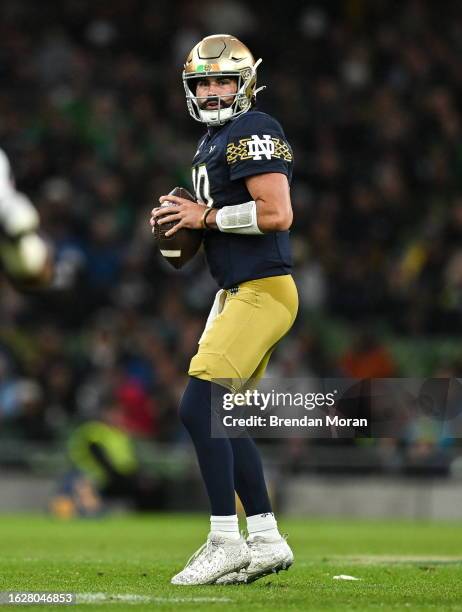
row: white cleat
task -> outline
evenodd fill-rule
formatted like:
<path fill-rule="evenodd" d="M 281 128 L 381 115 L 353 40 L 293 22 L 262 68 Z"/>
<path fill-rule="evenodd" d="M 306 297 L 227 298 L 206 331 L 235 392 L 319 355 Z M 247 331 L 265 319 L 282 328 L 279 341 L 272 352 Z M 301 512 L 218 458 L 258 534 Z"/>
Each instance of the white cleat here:
<path fill-rule="evenodd" d="M 287 543 L 285 537 L 274 540 L 269 540 L 258 535 L 247 541 L 251 554 L 251 562 L 248 567 L 238 572 L 232 572 L 216 580 L 216 584 L 220 585 L 250 583 L 272 573 L 277 573 L 282 570 L 287 570 L 292 564 L 294 560 L 293 552 Z"/>
<path fill-rule="evenodd" d="M 183 570 L 171 579 L 171 583 L 175 585 L 194 585 L 211 584 L 215 583 L 217 579 L 231 572 L 238 573 L 243 569 L 247 567 L 251 561 L 251 555 L 245 539 L 241 537 L 237 540 L 228 539 L 216 534 L 210 533 L 205 544 L 191 557 Z"/>

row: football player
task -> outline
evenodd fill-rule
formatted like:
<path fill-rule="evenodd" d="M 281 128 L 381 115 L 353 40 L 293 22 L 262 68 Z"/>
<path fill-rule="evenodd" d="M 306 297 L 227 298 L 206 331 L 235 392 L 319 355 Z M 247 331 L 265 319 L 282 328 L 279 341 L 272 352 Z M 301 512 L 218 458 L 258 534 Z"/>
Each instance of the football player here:
<path fill-rule="evenodd" d="M 50 249 L 47 244 L 38 233 L 39 225 L 39 216 L 34 206 L 26 196 L 16 190 L 12 177 L 11 168 L 6 154 L 0 149 L 0 266 L 16 288 L 23 290 L 37 289 L 46 286 L 50 283 L 52 275 L 52 261 Z"/>
<path fill-rule="evenodd" d="M 200 140 L 193 161 L 192 173 L 197 203 L 169 195 L 160 197 L 160 202 L 173 202 L 178 206 L 153 209 L 150 224 L 176 222 L 167 235 L 184 228 L 205 229 L 204 246 L 210 271 L 220 287 L 196 354 L 190 363 L 188 384 L 181 402 L 180 417 L 192 438 L 211 505 L 211 529 L 206 543 L 171 581 L 178 585 L 251 582 L 260 577 L 289 567 L 293 561 L 292 551 L 278 530 L 265 483 L 261 460 L 254 441 L 248 436 L 233 439 L 211 436 L 211 396 L 241 388 L 248 382 L 262 377 L 276 344 L 292 326 L 298 309 L 298 296 L 292 276 L 289 237 L 292 215 L 289 186 L 292 173 L 292 152 L 279 123 L 269 115 L 255 110 L 257 62 L 246 46 L 231 35 L 207 36 L 192 49 L 184 65 L 183 79 L 188 110 L 193 118 L 207 126 L 207 131 Z M 235 490 L 246 512 L 249 537 L 246 542 L 240 535 L 236 511 Z"/>

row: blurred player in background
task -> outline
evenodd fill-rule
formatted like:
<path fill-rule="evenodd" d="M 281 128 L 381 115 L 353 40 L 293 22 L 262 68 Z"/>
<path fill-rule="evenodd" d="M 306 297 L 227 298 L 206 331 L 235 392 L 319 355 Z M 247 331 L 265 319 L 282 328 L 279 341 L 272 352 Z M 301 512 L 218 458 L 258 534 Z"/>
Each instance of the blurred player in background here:
<path fill-rule="evenodd" d="M 24 290 L 36 289 L 48 286 L 52 278 L 52 259 L 49 247 L 38 233 L 39 225 L 39 216 L 31 201 L 23 194 L 17 191 L 14 184 L 9 160 L 4 152 L 0 148 L 0 267 L 17 289 Z"/>
<path fill-rule="evenodd" d="M 298 309 L 297 291 L 291 275 L 291 259 L 288 230 L 293 220 L 289 188 L 292 172 L 292 153 L 279 122 L 266 114 L 255 110 L 257 63 L 245 45 L 230 35 L 216 35 L 205 38 L 193 48 L 186 61 L 183 78 L 189 112 L 194 119 L 207 125 L 207 133 L 201 138 L 193 162 L 193 182 L 198 203 L 177 197 L 161 196 L 160 203 L 173 201 L 178 207 L 153 209 L 151 224 L 177 222 L 166 236 L 182 228 L 205 229 L 204 246 L 211 273 L 220 287 L 196 354 L 190 363 L 190 378 L 180 406 L 180 416 L 194 443 L 201 471 L 211 503 L 211 530 L 206 543 L 171 582 L 182 585 L 250 582 L 270 573 L 288 568 L 293 562 L 292 551 L 278 530 L 267 491 L 260 457 L 254 441 L 248 436 L 232 439 L 211 437 L 211 396 L 242 388 L 249 381 L 261 378 L 276 345 L 292 326 Z M 235 490 L 246 511 L 249 536 L 246 542 L 240 535 L 236 511 Z"/>

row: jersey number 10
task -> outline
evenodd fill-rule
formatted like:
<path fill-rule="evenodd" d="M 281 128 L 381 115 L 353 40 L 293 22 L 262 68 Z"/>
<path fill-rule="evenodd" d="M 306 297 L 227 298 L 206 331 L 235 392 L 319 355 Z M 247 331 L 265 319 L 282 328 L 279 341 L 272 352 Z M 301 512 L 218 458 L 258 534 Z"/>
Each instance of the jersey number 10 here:
<path fill-rule="evenodd" d="M 202 164 L 192 168 L 192 177 L 195 193 L 197 200 L 204 203 L 209 207 L 213 206 L 213 199 L 210 194 L 210 185 L 206 165 Z"/>

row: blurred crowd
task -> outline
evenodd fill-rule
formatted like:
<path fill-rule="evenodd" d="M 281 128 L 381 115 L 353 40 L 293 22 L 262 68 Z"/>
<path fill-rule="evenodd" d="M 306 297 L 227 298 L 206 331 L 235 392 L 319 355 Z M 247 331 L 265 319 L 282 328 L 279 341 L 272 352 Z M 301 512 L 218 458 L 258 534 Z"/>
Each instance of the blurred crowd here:
<path fill-rule="evenodd" d="M 180 74 L 187 51 L 206 34 L 226 32 L 239 36 L 263 61 L 258 82 L 269 86 L 259 97 L 259 108 L 279 118 L 295 153 L 293 249 L 301 308 L 296 331 L 273 357 L 272 373 L 286 375 L 400 376 L 399 368 L 386 346 L 364 332 L 340 357 L 333 360 L 309 326 L 305 313 L 317 311 L 348 322 L 355 329 L 384 325 L 393 333 L 412 338 L 433 334 L 453 335 L 462 331 L 462 70 L 462 10 L 458 2 L 449 0 L 444 7 L 429 1 L 268 2 L 265 11 L 241 0 L 191 0 L 157 4 L 146 0 L 68 0 L 34 3 L 23 0 L 2 0 L 0 11 L 0 143 L 12 160 L 17 186 L 29 195 L 40 211 L 44 232 L 55 246 L 58 272 L 52 292 L 24 297 L 0 279 L 0 423 L 28 439 L 53 440 L 75 422 L 97 417 L 109 395 L 119 406 L 125 427 L 133 434 L 172 442 L 183 437 L 176 415 L 188 365 L 216 289 L 200 256 L 178 274 L 154 251 L 148 218 L 157 198 L 179 184 L 190 188 L 190 162 L 203 128 L 188 116 Z"/>

